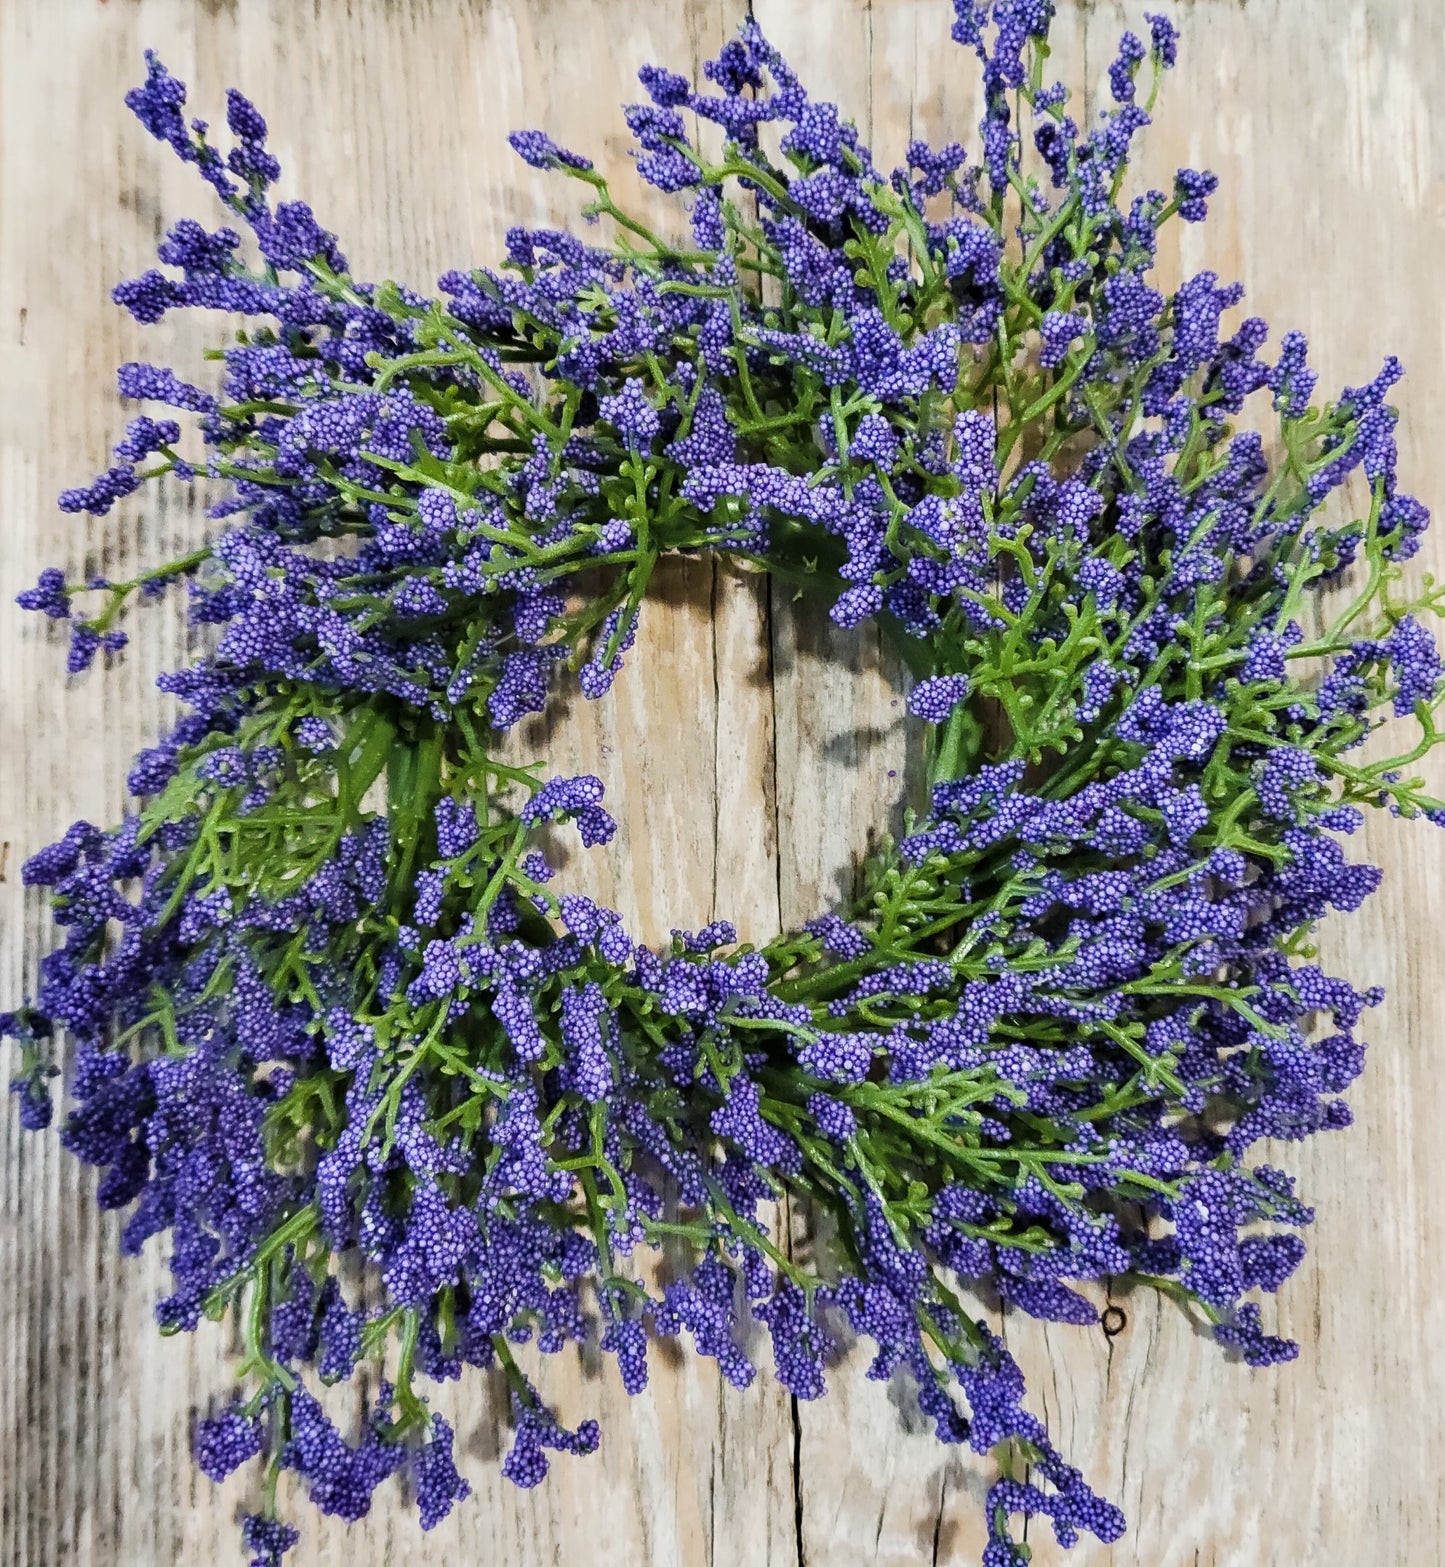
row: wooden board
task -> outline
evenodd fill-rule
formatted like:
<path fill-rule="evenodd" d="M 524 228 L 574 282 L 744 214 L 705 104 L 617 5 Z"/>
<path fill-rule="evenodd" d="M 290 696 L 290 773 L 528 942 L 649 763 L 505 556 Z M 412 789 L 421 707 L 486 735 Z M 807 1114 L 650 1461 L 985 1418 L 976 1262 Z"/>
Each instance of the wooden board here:
<path fill-rule="evenodd" d="M 618 110 L 645 60 L 695 69 L 748 9 L 732 0 L 0 0 L 0 834 L 0 1006 L 24 991 L 45 938 L 41 906 L 18 887 L 19 860 L 81 815 L 105 821 L 118 810 L 126 761 L 164 720 L 153 677 L 183 657 L 183 627 L 168 611 L 147 613 L 125 663 L 63 688 L 63 646 L 10 603 L 45 563 L 120 576 L 203 526 L 184 504 L 129 506 L 101 522 L 60 516 L 53 495 L 97 469 L 123 424 L 112 368 L 130 357 L 194 366 L 205 338 L 194 322 L 141 331 L 108 302 L 110 285 L 145 268 L 164 224 L 187 212 L 209 218 L 208 194 L 144 134 L 120 104 L 149 43 L 191 87 L 196 112 L 218 116 L 228 83 L 251 93 L 271 120 L 289 191 L 311 198 L 361 272 L 426 286 L 443 268 L 496 257 L 508 224 L 568 216 L 563 188 L 525 170 L 504 146 L 506 130 L 536 124 L 595 155 L 639 201 Z M 1296 1365 L 1257 1375 L 1229 1364 L 1170 1307 L 1130 1294 L 1120 1338 L 1008 1318 L 1004 1327 L 1059 1442 L 1131 1516 L 1121 1544 L 1064 1554 L 1036 1538 L 1037 1560 L 1103 1567 L 1231 1567 L 1443 1561 L 1445 1155 L 1441 1151 L 1445 838 L 1383 822 L 1368 831 L 1386 885 L 1325 952 L 1388 989 L 1352 1131 L 1278 1153 L 1319 1210 L 1310 1259 L 1273 1309 L 1303 1350 Z M 1156 0 L 1185 27 L 1185 48 L 1137 177 L 1164 186 L 1178 163 L 1212 166 L 1224 177 L 1211 225 L 1186 231 L 1162 264 L 1174 278 L 1206 266 L 1248 282 L 1253 309 L 1311 334 L 1326 387 L 1366 379 L 1391 348 L 1407 357 L 1402 462 L 1427 501 L 1443 499 L 1434 434 L 1445 427 L 1445 124 L 1433 110 L 1445 64 L 1438 0 Z M 604 1449 L 524 1495 L 498 1479 L 496 1389 L 480 1376 L 440 1394 L 476 1495 L 427 1538 L 392 1487 L 355 1531 L 307 1515 L 297 1564 L 503 1561 L 514 1567 L 587 1560 L 601 1567 L 854 1567 L 978 1561 L 983 1470 L 937 1446 L 900 1390 L 864 1382 L 858 1356 L 837 1368 L 828 1400 L 798 1409 L 768 1381 L 739 1396 L 690 1359 L 656 1356 L 653 1387 L 629 1402 L 608 1368 L 574 1358 L 546 1368 L 566 1413 L 603 1419 Z M 604 776 L 624 827 L 617 844 L 568 868 L 653 936 L 724 914 L 758 937 L 837 898 L 887 797 L 908 783 L 899 674 L 868 634 L 847 637 L 736 571 L 693 562 L 670 570 L 613 699 L 549 725 L 549 749 Z M 150 1321 L 160 1261 L 120 1262 L 115 1218 L 95 1211 L 92 1179 L 47 1136 L 22 1136 L 11 1110 L 0 1116 L 0 1567 L 239 1562 L 233 1522 L 248 1482 L 212 1487 L 190 1462 L 189 1424 L 227 1388 L 223 1333 L 160 1341 Z M 756 15 L 818 91 L 842 98 L 887 167 L 912 134 L 967 133 L 977 114 L 973 71 L 947 39 L 947 0 L 755 0 Z M 1058 58 L 1095 107 L 1120 27 L 1139 24 L 1143 3 L 1062 3 Z"/>

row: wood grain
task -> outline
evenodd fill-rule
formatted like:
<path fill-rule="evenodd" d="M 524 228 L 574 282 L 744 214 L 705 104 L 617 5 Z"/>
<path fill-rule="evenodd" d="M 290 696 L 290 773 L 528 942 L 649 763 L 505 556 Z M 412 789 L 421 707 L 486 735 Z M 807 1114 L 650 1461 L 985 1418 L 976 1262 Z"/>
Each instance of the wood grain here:
<path fill-rule="evenodd" d="M 0 1005 L 24 992 L 46 939 L 40 904 L 18 887 L 18 862 L 77 818 L 115 815 L 127 759 L 165 719 L 153 676 L 184 657 L 184 629 L 173 613 L 151 610 L 125 663 L 62 689 L 63 646 L 10 604 L 44 563 L 120 575 L 205 525 L 182 501 L 126 507 L 100 523 L 59 516 L 53 494 L 95 470 L 122 426 L 112 367 L 133 356 L 192 367 L 206 339 L 194 322 L 138 331 L 107 299 L 112 282 L 145 269 L 163 225 L 209 199 L 132 121 L 119 101 L 152 43 L 213 115 L 233 82 L 263 105 L 292 191 L 310 196 L 361 272 L 425 286 L 442 269 L 496 256 L 508 224 L 567 216 L 556 189 L 506 151 L 504 132 L 537 123 L 590 152 L 661 220 L 665 207 L 636 188 L 617 111 L 644 60 L 696 66 L 743 16 L 741 0 L 0 0 L 0 704 Z M 1129 1326 L 1118 1339 L 1007 1317 L 1004 1327 L 1059 1442 L 1130 1515 L 1125 1541 L 1068 1555 L 1036 1538 L 1037 1562 L 1117 1567 L 1232 1567 L 1445 1561 L 1445 1327 L 1440 1304 L 1445 1234 L 1442 936 L 1445 840 L 1386 821 L 1367 833 L 1387 880 L 1363 913 L 1324 935 L 1325 955 L 1389 989 L 1352 1130 L 1273 1157 L 1298 1173 L 1319 1214 L 1310 1259 L 1274 1309 L 1303 1350 L 1296 1365 L 1257 1375 L 1231 1364 L 1153 1297 L 1119 1296 Z M 1179 163 L 1213 166 L 1224 179 L 1209 226 L 1184 231 L 1160 260 L 1173 278 L 1209 266 L 1247 281 L 1253 310 L 1311 334 L 1326 387 L 1367 379 L 1391 348 L 1407 357 L 1401 461 L 1427 501 L 1442 499 L 1434 435 L 1445 426 L 1445 123 L 1432 110 L 1445 67 L 1439 0 L 1163 0 L 1187 38 L 1136 178 L 1165 186 Z M 430 1537 L 418 1534 L 408 1499 L 387 1489 L 354 1532 L 308 1516 L 297 1564 L 593 1561 L 600 1567 L 854 1567 L 977 1562 L 983 1469 L 935 1444 L 900 1389 L 864 1382 L 859 1356 L 845 1358 L 824 1403 L 797 1408 L 766 1379 L 745 1396 L 723 1389 L 707 1364 L 658 1354 L 650 1391 L 629 1402 L 609 1368 L 573 1356 L 545 1368 L 567 1414 L 603 1419 L 604 1449 L 524 1495 L 498 1479 L 495 1392 L 481 1376 L 440 1393 L 476 1495 Z M 650 937 L 723 914 L 757 937 L 839 898 L 877 820 L 876 802 L 909 788 L 899 673 L 870 634 L 844 636 L 754 577 L 706 562 L 671 567 L 612 701 L 575 705 L 545 732 L 551 754 L 602 774 L 624 827 L 612 851 L 577 857 L 567 876 L 617 905 Z M 96 1213 L 92 1179 L 47 1136 L 20 1135 L 12 1112 L 0 1115 L 0 1567 L 239 1561 L 232 1524 L 248 1483 L 212 1487 L 190 1463 L 189 1424 L 227 1388 L 223 1333 L 161 1342 L 151 1324 L 160 1260 L 121 1264 L 116 1219 Z M 853 111 L 885 167 L 913 134 L 964 133 L 977 116 L 973 70 L 947 40 L 948 0 L 755 0 L 756 15 L 812 84 Z M 1120 27 L 1139 24 L 1143 3 L 1061 3 L 1058 60 L 1095 106 Z"/>

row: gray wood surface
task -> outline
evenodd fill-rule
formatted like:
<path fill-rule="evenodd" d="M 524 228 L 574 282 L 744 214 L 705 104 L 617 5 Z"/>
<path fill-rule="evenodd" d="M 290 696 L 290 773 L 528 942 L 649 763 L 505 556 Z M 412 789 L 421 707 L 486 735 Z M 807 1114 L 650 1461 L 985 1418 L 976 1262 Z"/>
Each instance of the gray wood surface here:
<path fill-rule="evenodd" d="M 97 470 L 124 423 L 111 372 L 128 357 L 194 366 L 205 338 L 193 322 L 141 331 L 108 302 L 112 283 L 144 269 L 164 224 L 187 212 L 211 218 L 206 191 L 145 135 L 120 104 L 151 44 L 191 86 L 195 112 L 219 117 L 227 83 L 245 89 L 269 116 L 288 191 L 310 198 L 362 273 L 427 286 L 442 268 L 495 258 L 509 223 L 558 217 L 561 192 L 508 153 L 505 131 L 536 124 L 591 152 L 654 212 L 627 170 L 620 112 L 644 60 L 696 67 L 745 12 L 735 0 L 0 0 L 0 1006 L 19 998 L 45 940 L 41 907 L 19 889 L 18 862 L 80 816 L 113 817 L 128 759 L 165 717 L 153 676 L 183 656 L 180 622 L 152 609 L 124 665 L 65 687 L 62 645 L 10 602 L 45 563 L 121 576 L 203 525 L 183 503 L 133 505 L 100 522 L 60 516 L 53 495 Z M 1297 1364 L 1259 1374 L 1231 1364 L 1154 1297 L 1121 1297 L 1129 1325 L 1118 1339 L 1009 1317 L 1004 1327 L 1060 1444 L 1131 1517 L 1124 1541 L 1071 1555 L 1083 1567 L 1256 1567 L 1444 1562 L 1445 1388 L 1445 1077 L 1441 1065 L 1445 837 L 1387 822 L 1371 824 L 1367 846 L 1388 876 L 1365 912 L 1324 935 L 1325 955 L 1388 987 L 1352 1131 L 1278 1153 L 1318 1209 L 1309 1261 L 1270 1309 L 1303 1349 Z M 1185 231 L 1161 259 L 1172 277 L 1208 266 L 1247 282 L 1254 310 L 1311 334 L 1326 387 L 1367 379 L 1390 349 L 1406 357 L 1402 462 L 1426 501 L 1445 502 L 1438 440 L 1444 427 L 1445 17 L 1436 0 L 1155 0 L 1185 28 L 1184 57 L 1161 105 L 1138 178 L 1164 186 L 1179 162 L 1214 167 L 1224 180 L 1209 226 Z M 393 1487 L 352 1532 L 307 1514 L 297 1564 L 592 1563 L 596 1567 L 854 1567 L 977 1562 L 982 1471 L 935 1443 L 901 1394 L 842 1364 L 826 1401 L 797 1409 L 766 1379 L 745 1395 L 722 1389 L 709 1364 L 659 1356 L 649 1392 L 629 1402 L 609 1368 L 574 1359 L 547 1367 L 565 1413 L 602 1418 L 604 1447 L 525 1495 L 499 1479 L 495 1390 L 480 1376 L 441 1392 L 475 1496 L 428 1538 Z M 711 563 L 674 564 L 610 702 L 574 705 L 546 743 L 603 776 L 624 829 L 612 850 L 577 859 L 567 874 L 612 900 L 649 936 L 725 914 L 759 937 L 833 899 L 907 772 L 897 676 L 870 635 L 843 637 L 754 580 Z M 239 1562 L 233 1522 L 249 1482 L 213 1487 L 191 1465 L 189 1423 L 228 1387 L 222 1331 L 162 1342 L 151 1324 L 160 1260 L 120 1261 L 116 1218 L 96 1213 L 92 1179 L 47 1136 L 22 1135 L 10 1108 L 0 1118 L 0 1567 Z M 964 132 L 977 117 L 972 70 L 947 39 L 947 0 L 755 0 L 757 16 L 814 87 L 850 108 L 887 165 L 912 133 Z M 1119 31 L 1144 5 L 1075 0 L 1060 6 L 1059 59 L 1094 106 Z M 1050 1541 L 1035 1541 L 1039 1563 L 1063 1560 Z"/>

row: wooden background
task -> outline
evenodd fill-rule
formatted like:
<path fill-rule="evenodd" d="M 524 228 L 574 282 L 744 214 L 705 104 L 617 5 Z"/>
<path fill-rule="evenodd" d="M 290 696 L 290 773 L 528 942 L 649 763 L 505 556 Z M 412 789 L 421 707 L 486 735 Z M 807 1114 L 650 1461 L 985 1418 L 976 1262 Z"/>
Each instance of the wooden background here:
<path fill-rule="evenodd" d="M 225 85 L 240 85 L 269 115 L 288 193 L 308 196 L 362 273 L 427 286 L 442 268 L 496 259 L 508 224 L 557 217 L 571 190 L 526 171 L 505 147 L 506 130 L 540 124 L 628 177 L 619 109 L 645 60 L 692 70 L 724 40 L 746 9 L 736 0 L 0 0 L 0 1006 L 20 998 L 45 938 L 39 905 L 18 887 L 18 862 L 82 814 L 104 822 L 118 810 L 127 760 L 164 718 L 153 676 L 183 656 L 176 617 L 151 610 L 124 665 L 65 687 L 63 645 L 10 602 L 45 563 L 122 576 L 196 534 L 202 519 L 181 504 L 132 506 L 101 522 L 60 516 L 53 495 L 98 470 L 122 426 L 112 367 L 137 355 L 193 369 L 205 339 L 190 322 L 141 331 L 108 302 L 110 285 L 145 268 L 163 225 L 188 212 L 215 222 L 208 192 L 143 133 L 120 103 L 151 44 L 191 86 L 195 112 L 221 118 Z M 1010 1317 L 1005 1327 L 1058 1442 L 1130 1516 L 1128 1537 L 1069 1558 L 1088 1567 L 1442 1563 L 1445 1383 L 1442 990 L 1445 836 L 1372 823 L 1367 847 L 1389 872 L 1380 895 L 1325 944 L 1361 981 L 1388 985 L 1353 1131 L 1278 1153 L 1319 1208 L 1309 1260 L 1278 1302 L 1277 1323 L 1303 1344 L 1297 1364 L 1261 1374 L 1230 1364 L 1171 1307 L 1134 1295 L 1120 1338 Z M 1209 266 L 1248 282 L 1253 308 L 1314 338 L 1326 388 L 1369 377 L 1389 349 L 1405 355 L 1403 465 L 1427 500 L 1445 501 L 1437 434 L 1445 427 L 1445 121 L 1437 110 L 1445 66 L 1441 0 L 1154 0 L 1182 24 L 1186 40 L 1142 167 L 1161 186 L 1180 162 L 1214 167 L 1224 180 L 1212 223 L 1170 242 L 1168 274 Z M 298 1563 L 591 1563 L 595 1567 L 890 1567 L 978 1561 L 980 1469 L 936 1444 L 898 1390 L 865 1382 L 857 1359 L 838 1368 L 827 1400 L 797 1408 L 766 1380 L 745 1395 L 722 1389 L 708 1364 L 655 1356 L 653 1387 L 630 1405 L 608 1365 L 548 1363 L 565 1413 L 601 1415 L 605 1445 L 591 1460 L 559 1460 L 546 1487 L 524 1495 L 498 1479 L 495 1392 L 480 1375 L 442 1394 L 475 1496 L 428 1538 L 394 1486 L 355 1532 L 305 1513 Z M 756 936 L 813 913 L 843 885 L 904 759 L 897 679 L 869 636 L 844 636 L 712 562 L 673 569 L 610 704 L 574 710 L 555 748 L 602 774 L 625 829 L 616 846 L 568 872 L 612 899 L 650 936 L 726 914 Z M 151 1325 L 160 1262 L 120 1262 L 115 1218 L 96 1213 L 92 1179 L 47 1136 L 22 1135 L 11 1107 L 0 1118 L 0 1565 L 239 1563 L 233 1521 L 247 1482 L 213 1488 L 188 1457 L 189 1422 L 227 1387 L 222 1330 L 162 1342 Z M 816 90 L 841 99 L 889 167 L 910 134 L 967 133 L 977 117 L 973 71 L 948 40 L 948 0 L 756 0 L 757 16 Z M 1063 0 L 1056 41 L 1064 69 L 1096 106 L 1118 31 L 1143 5 Z"/>

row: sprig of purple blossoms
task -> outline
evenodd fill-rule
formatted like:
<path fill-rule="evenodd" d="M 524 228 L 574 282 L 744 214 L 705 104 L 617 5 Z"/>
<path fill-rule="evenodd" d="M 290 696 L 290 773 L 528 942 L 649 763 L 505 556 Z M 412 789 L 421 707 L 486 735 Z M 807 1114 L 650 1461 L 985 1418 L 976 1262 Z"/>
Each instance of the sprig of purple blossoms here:
<path fill-rule="evenodd" d="M 705 68 L 705 87 L 651 66 L 628 116 L 643 176 L 689 205 L 691 239 L 669 242 L 621 211 L 596 167 L 535 131 L 512 138 L 523 159 L 584 183 L 589 215 L 621 226 L 611 246 L 555 230 L 513 230 L 504 267 L 443 276 L 438 298 L 357 280 L 308 206 L 277 200 L 264 120 L 233 92 L 226 154 L 183 111 L 185 91 L 155 58 L 128 103 L 255 235 L 265 267 L 245 263 L 238 229 L 177 222 L 151 271 L 115 291 L 140 321 L 195 307 L 247 317 L 214 394 L 159 366 L 123 366 L 121 391 L 196 418 L 207 459 L 181 459 L 178 420 L 135 419 L 106 473 L 61 505 L 100 513 L 162 474 L 208 484 L 215 537 L 125 583 L 73 583 L 51 570 L 20 601 L 73 629 L 72 670 L 120 649 L 124 608 L 183 580 L 212 650 L 161 681 L 186 716 L 132 767 L 133 811 L 110 831 L 80 823 L 25 865 L 63 932 L 32 1004 L 6 1017 L 23 1123 L 45 1125 L 62 1041 L 71 1067 L 65 1146 L 102 1169 L 99 1202 L 127 1210 L 126 1251 L 168 1234 L 172 1283 L 157 1312 L 166 1331 L 234 1313 L 246 1337 L 239 1400 L 197 1428 L 197 1461 L 215 1477 L 253 1460 L 293 1477 L 322 1511 L 359 1518 L 379 1481 L 409 1466 L 425 1528 L 465 1495 L 449 1431 L 417 1385 L 496 1365 L 507 1379 L 517 1438 L 503 1471 L 523 1486 L 601 1439 L 595 1422 L 561 1428 L 516 1351 L 552 1354 L 595 1333 L 632 1393 L 646 1384 L 649 1339 L 687 1334 L 737 1387 L 753 1379 L 748 1320 L 767 1327 L 776 1375 L 797 1397 L 818 1397 L 840 1332 L 874 1340 L 873 1376 L 907 1369 L 941 1440 L 1001 1455 L 985 1567 L 1022 1562 L 1009 1520 L 1044 1513 L 1063 1544 L 1124 1523 L 1053 1447 L 1005 1347 L 957 1290 L 985 1283 L 1010 1307 L 1069 1323 L 1096 1319 L 1076 1283 L 1124 1275 L 1173 1295 L 1251 1365 L 1289 1358 L 1248 1295 L 1282 1287 L 1311 1211 L 1253 1147 L 1345 1125 L 1373 991 L 1325 974 L 1303 954 L 1325 912 L 1358 907 L 1380 876 L 1343 852 L 1368 807 L 1445 819 L 1410 768 L 1436 742 L 1438 590 L 1398 596 L 1428 514 L 1397 486 L 1391 359 L 1374 382 L 1317 407 L 1305 340 L 1227 318 L 1241 292 L 1205 271 L 1167 295 L 1152 276 L 1159 227 L 1204 219 L 1215 176 L 1183 169 L 1172 193 L 1121 199 L 1130 150 L 1177 44 L 1167 18 L 1123 42 L 1110 78 L 1115 107 L 1085 134 L 1044 72 L 1049 0 L 957 1 L 954 38 L 977 54 L 986 92 L 978 153 L 917 142 L 886 172 L 835 106 L 814 101 L 752 23 Z M 565 664 L 597 699 L 623 668 L 659 557 L 723 550 L 828 596 L 840 625 L 875 617 L 908 655 L 931 796 L 903 840 L 868 861 L 857 900 L 755 950 L 723 922 L 653 951 L 587 898 L 558 889 L 532 833 L 559 817 L 596 842 L 613 832 L 597 783 L 503 763 L 494 735 L 544 707 Z M 348 1441 L 313 1391 L 373 1360 L 384 1368 L 378 1407 Z M 786 1191 L 828 1209 L 841 1245 L 778 1249 L 769 1205 Z M 269 1508 L 244 1523 L 254 1562 L 276 1562 L 297 1537 Z M 663 1287 L 647 1283 L 638 1252 L 683 1237 L 694 1265 Z M 1387 720 L 1418 729 L 1394 756 L 1367 762 L 1359 748 Z M 1278 415 L 1272 444 L 1230 426 L 1253 398 Z M 688 138 L 686 113 L 723 128 L 716 158 Z"/>

